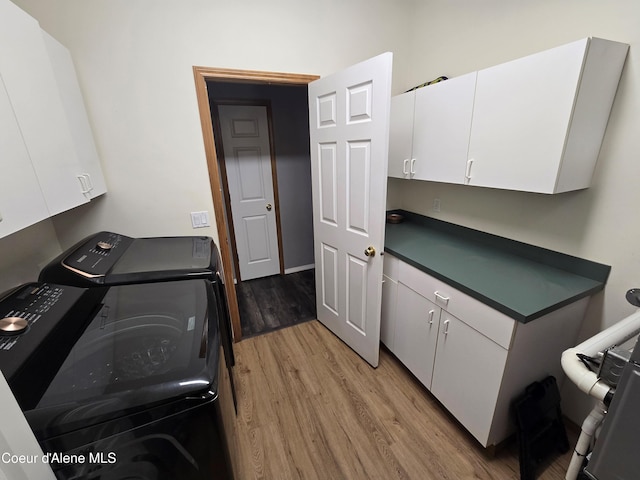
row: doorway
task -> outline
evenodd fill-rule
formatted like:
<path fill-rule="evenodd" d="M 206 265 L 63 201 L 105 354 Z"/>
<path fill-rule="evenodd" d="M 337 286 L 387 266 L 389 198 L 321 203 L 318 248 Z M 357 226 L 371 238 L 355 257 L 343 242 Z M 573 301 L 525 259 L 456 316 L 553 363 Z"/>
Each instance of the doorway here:
<path fill-rule="evenodd" d="M 289 87 L 300 87 L 305 93 L 305 105 L 306 103 L 306 85 L 319 76 L 281 73 L 238 70 L 214 69 L 203 67 L 193 67 L 199 110 L 214 206 L 224 277 L 235 341 L 242 339 L 242 327 L 235 283 L 235 267 L 229 222 L 224 195 L 224 179 L 220 166 L 220 161 L 215 128 L 216 122 L 211 110 L 210 99 L 221 95 L 225 88 L 247 89 Z M 296 266 L 287 266 L 287 251 L 294 252 L 289 257 L 297 255 L 294 247 L 288 250 L 287 242 L 283 238 L 284 268 L 284 273 L 295 273 Z M 299 203 L 299 194 L 293 193 L 293 200 L 280 196 L 280 204 L 282 208 L 286 205 L 295 211 Z M 285 133 L 292 137 L 300 134 L 300 129 L 295 129 Z M 309 265 L 296 265 L 302 270 Z M 308 139 L 308 129 L 302 133 Z M 290 227 L 283 222 L 283 230 Z M 310 248 L 311 258 L 313 258 L 313 248 Z M 296 230 L 295 221 L 291 229 Z M 295 186 L 295 182 L 285 182 Z M 262 97 L 255 94 L 254 99 Z M 306 195 L 312 195 L 309 190 Z M 280 185 L 284 183 L 281 178 Z"/>

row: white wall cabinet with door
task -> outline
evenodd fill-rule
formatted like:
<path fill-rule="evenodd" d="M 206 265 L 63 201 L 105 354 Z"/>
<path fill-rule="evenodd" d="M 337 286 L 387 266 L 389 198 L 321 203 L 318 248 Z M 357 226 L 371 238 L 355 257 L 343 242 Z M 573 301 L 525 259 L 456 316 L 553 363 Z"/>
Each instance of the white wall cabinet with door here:
<path fill-rule="evenodd" d="M 521 323 L 414 267 L 386 253 L 384 263 L 397 264 L 386 271 L 397 275 L 397 300 L 393 306 L 383 305 L 382 330 L 394 328 L 393 343 L 384 343 L 483 446 L 496 445 L 514 431 L 510 418 L 510 403 L 531 383 L 552 374 L 560 381 L 563 375 L 560 364 L 560 353 L 574 342 L 588 302 L 586 298 L 527 323 Z"/>
<path fill-rule="evenodd" d="M 0 238 L 38 222 L 48 217 L 49 213 L 27 150 L 16 119 L 3 83 L 0 77 L 0 133 L 0 196 Z"/>
<path fill-rule="evenodd" d="M 467 150 L 471 124 L 476 72 L 433 84 L 392 98 L 391 111 L 389 162 L 389 177 L 457 183 L 464 183 L 465 168 L 467 163 Z"/>
<path fill-rule="evenodd" d="M 390 108 L 389 141 L 388 166 L 388 176 L 396 178 L 400 178 L 407 179 L 412 178 L 411 173 L 411 165 L 413 157 L 412 143 L 413 139 L 414 110 L 415 106 L 415 90 L 391 97 Z"/>
<path fill-rule="evenodd" d="M 468 183 L 472 185 L 544 193 L 558 193 L 589 187 L 628 49 L 628 45 L 596 38 L 586 38 L 572 43 L 479 71 L 474 101 L 473 120 L 469 145 L 469 174 Z"/>
<path fill-rule="evenodd" d="M 106 185 L 92 131 L 87 114 L 72 58 L 67 48 L 46 32 L 41 30 L 50 60 L 75 151 L 78 165 L 74 173 L 86 198 L 91 199 L 107 192 Z"/>
<path fill-rule="evenodd" d="M 390 156 L 390 171 L 401 172 L 392 176 L 550 194 L 587 188 L 590 184 L 611 109 L 628 49 L 626 44 L 595 38 L 586 38 L 575 42 L 416 90 L 411 153 L 404 169 L 396 156 Z M 407 132 L 398 132 L 407 122 L 392 115 L 391 139 L 406 145 Z"/>
<path fill-rule="evenodd" d="M 102 173 L 100 169 L 87 170 L 79 160 L 79 154 L 84 155 L 87 151 L 87 142 L 93 143 L 93 138 L 85 136 L 90 130 L 88 126 L 78 127 L 82 122 L 87 122 L 83 104 L 78 100 L 77 83 L 69 86 L 70 76 L 75 80 L 75 72 L 69 71 L 70 59 L 59 56 L 61 46 L 57 47 L 57 54 L 51 57 L 38 22 L 8 0 L 0 0 L 0 71 L 12 114 L 15 118 L 39 186 L 37 193 L 34 183 L 23 185 L 35 196 L 43 194 L 49 217 L 89 201 L 92 187 L 104 190 L 101 186 Z M 11 171 L 2 174 L 11 177 Z M 9 112 L 3 112 L 4 116 L 10 117 Z"/>

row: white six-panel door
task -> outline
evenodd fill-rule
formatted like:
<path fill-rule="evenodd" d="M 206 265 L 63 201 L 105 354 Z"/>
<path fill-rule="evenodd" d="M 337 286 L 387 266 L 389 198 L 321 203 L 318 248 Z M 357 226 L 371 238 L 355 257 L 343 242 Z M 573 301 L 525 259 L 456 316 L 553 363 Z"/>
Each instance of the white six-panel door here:
<path fill-rule="evenodd" d="M 319 320 L 373 366 L 377 366 L 379 354 L 380 322 L 386 195 L 390 95 L 392 62 L 392 53 L 386 53 L 309 84 L 310 132 L 311 147 L 317 311 Z"/>
<path fill-rule="evenodd" d="M 267 111 L 265 106 L 221 105 L 218 108 L 220 120 L 223 146 L 239 266 L 241 280 L 250 280 L 280 273 L 279 253 L 276 220 Z"/>

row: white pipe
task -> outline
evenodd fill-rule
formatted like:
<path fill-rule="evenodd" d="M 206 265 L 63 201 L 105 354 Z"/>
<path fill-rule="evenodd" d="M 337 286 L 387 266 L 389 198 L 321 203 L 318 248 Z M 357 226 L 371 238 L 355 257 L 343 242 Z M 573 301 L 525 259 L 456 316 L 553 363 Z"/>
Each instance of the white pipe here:
<path fill-rule="evenodd" d="M 592 357 L 599 352 L 615 345 L 621 344 L 640 333 L 640 310 L 578 345 L 563 352 L 561 360 L 562 368 L 571 381 L 582 391 L 602 401 L 610 389 L 608 385 L 599 381 L 596 373 L 587 369 L 576 354 L 582 354 Z"/>
<path fill-rule="evenodd" d="M 582 425 L 581 433 L 579 437 L 565 477 L 566 480 L 575 480 L 580 472 L 584 459 L 588 452 L 590 444 L 596 430 L 604 418 L 606 410 L 606 405 L 602 402 L 598 402 L 584 421 Z"/>
<path fill-rule="evenodd" d="M 582 391 L 599 400 L 597 404 L 583 423 L 581 433 L 578 439 L 565 479 L 570 480 L 575 480 L 580 472 L 584 457 L 587 453 L 592 439 L 596 430 L 603 420 L 606 411 L 606 407 L 603 402 L 611 387 L 603 382 L 599 381 L 597 374 L 589 370 L 576 355 L 581 353 L 592 358 L 601 351 L 616 345 L 622 344 L 640 333 L 640 310 L 578 345 L 563 352 L 561 360 L 562 368 L 571 381 Z"/>

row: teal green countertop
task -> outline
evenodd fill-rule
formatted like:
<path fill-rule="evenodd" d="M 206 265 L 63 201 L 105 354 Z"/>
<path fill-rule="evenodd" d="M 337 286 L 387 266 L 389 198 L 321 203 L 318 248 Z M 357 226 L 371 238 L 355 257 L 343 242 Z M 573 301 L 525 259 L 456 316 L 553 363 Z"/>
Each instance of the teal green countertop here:
<path fill-rule="evenodd" d="M 603 289 L 610 271 L 610 266 L 605 265 L 434 219 L 403 211 L 393 211 L 405 215 L 404 223 L 386 225 L 385 251 L 479 300 L 497 310 L 523 323 L 533 320 Z"/>

